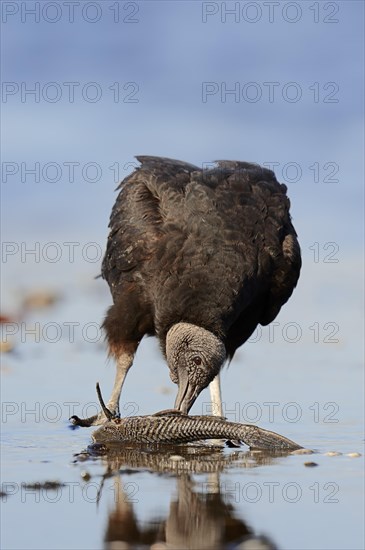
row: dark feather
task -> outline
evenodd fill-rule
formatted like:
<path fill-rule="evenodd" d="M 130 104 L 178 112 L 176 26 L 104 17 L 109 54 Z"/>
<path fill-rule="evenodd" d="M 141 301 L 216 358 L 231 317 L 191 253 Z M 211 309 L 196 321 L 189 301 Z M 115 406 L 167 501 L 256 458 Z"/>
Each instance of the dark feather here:
<path fill-rule="evenodd" d="M 286 186 L 278 183 L 273 172 L 254 164 L 234 161 L 218 161 L 213 169 L 205 170 L 184 162 L 157 157 L 139 156 L 140 166 L 119 185 L 120 191 L 112 211 L 107 248 L 102 267 L 102 275 L 110 286 L 114 302 L 104 323 L 112 351 L 118 348 L 119 340 L 140 340 L 144 334 L 156 334 L 164 347 L 166 333 L 173 324 L 183 321 L 202 326 L 223 339 L 230 357 L 251 335 L 259 323 L 264 325 L 272 321 L 289 298 L 298 280 L 301 264 L 300 250 L 289 212 L 290 203 L 286 195 Z"/>

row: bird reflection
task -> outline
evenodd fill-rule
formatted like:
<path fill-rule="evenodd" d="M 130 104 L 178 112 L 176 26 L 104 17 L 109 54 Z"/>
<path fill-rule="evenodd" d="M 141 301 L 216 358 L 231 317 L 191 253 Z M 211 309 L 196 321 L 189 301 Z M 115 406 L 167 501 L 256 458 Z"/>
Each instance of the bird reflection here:
<path fill-rule="evenodd" d="M 120 550 L 130 548 L 150 548 L 154 550 L 171 549 L 210 549 L 235 548 L 243 550 L 275 550 L 276 546 L 265 536 L 256 536 L 253 530 L 240 515 L 234 504 L 234 494 L 230 492 L 229 486 L 234 486 L 233 482 L 225 484 L 220 481 L 220 475 L 228 469 L 253 468 L 273 461 L 273 456 L 260 452 L 231 451 L 226 455 L 222 450 L 209 447 L 185 446 L 167 448 L 149 447 L 142 448 L 132 445 L 122 449 L 102 448 L 97 451 L 108 453 L 100 458 L 106 467 L 100 491 L 102 493 L 105 480 L 112 477 L 114 494 L 113 505 L 109 512 L 104 538 L 105 550 Z M 138 474 L 142 471 L 173 477 L 176 481 L 176 491 L 171 499 L 169 511 L 165 517 L 154 517 L 142 522 L 137 519 L 136 505 L 140 499 L 141 480 L 138 475 L 138 484 L 134 482 L 134 474 Z M 134 499 L 136 493 L 138 488 L 138 499 Z"/>
<path fill-rule="evenodd" d="M 235 517 L 233 505 L 224 503 L 219 487 L 219 473 L 216 482 L 209 480 L 206 485 L 208 493 L 194 492 L 194 486 L 190 474 L 180 476 L 177 480 L 177 498 L 171 502 L 169 515 L 164 524 L 165 548 L 221 548 L 222 544 L 241 540 L 251 535 L 252 531 L 245 522 Z"/>

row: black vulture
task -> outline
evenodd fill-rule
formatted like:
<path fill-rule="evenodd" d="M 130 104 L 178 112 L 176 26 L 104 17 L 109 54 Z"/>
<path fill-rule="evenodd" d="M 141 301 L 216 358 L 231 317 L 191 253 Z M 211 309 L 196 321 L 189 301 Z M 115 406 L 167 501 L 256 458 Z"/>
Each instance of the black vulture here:
<path fill-rule="evenodd" d="M 111 214 L 107 247 L 102 266 L 102 276 L 108 282 L 114 302 L 108 311 L 103 326 L 105 330 L 110 354 L 115 357 L 117 365 L 115 384 L 107 407 L 115 414 L 119 414 L 119 400 L 125 377 L 132 364 L 135 352 L 144 335 L 156 335 L 169 367 L 172 381 L 179 385 L 174 408 L 187 413 L 202 390 L 215 380 L 226 360 L 232 359 L 236 350 L 252 335 L 258 324 L 266 325 L 273 321 L 297 284 L 301 266 L 300 248 L 289 212 L 290 205 L 285 184 L 280 184 L 272 171 L 252 163 L 235 161 L 218 161 L 208 170 L 178 160 L 149 156 L 137 156 L 140 166 L 120 183 L 120 191 Z M 102 414 L 85 420 L 75 418 L 74 422 L 83 425 L 97 424 L 104 420 Z"/>

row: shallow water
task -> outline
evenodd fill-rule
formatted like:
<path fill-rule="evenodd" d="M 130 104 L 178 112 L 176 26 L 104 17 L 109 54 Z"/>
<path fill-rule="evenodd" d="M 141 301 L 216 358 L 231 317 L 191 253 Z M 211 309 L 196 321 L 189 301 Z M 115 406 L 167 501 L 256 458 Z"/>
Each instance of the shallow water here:
<path fill-rule="evenodd" d="M 232 421 L 251 422 L 280 433 L 315 451 L 312 455 L 274 457 L 248 451 L 244 446 L 238 449 L 191 446 L 158 448 L 126 446 L 118 456 L 91 456 L 86 453 L 92 429 L 70 429 L 67 419 L 71 414 L 90 415 L 96 411 L 95 381 L 99 380 L 105 397 L 112 386 L 114 365 L 107 365 L 105 347 L 100 339 L 92 343 L 92 333 L 86 338 L 77 330 L 72 340 L 66 333 L 52 344 L 51 331 L 38 340 L 34 335 L 13 336 L 14 351 L 2 356 L 2 490 L 1 547 L 5 549 L 90 549 L 139 547 L 170 548 L 214 548 L 363 549 L 363 456 L 349 457 L 348 453 L 363 453 L 362 412 L 362 368 L 345 348 L 314 345 L 305 340 L 293 345 L 277 341 L 275 346 L 267 341 L 245 346 L 222 376 L 224 407 L 227 418 Z M 143 341 L 125 387 L 123 414 L 145 414 L 172 407 L 175 389 L 154 339 Z M 39 321 L 41 328 L 51 321 L 64 328 L 67 321 L 77 318 L 80 324 L 100 320 L 110 298 L 97 286 L 69 288 L 61 301 L 46 309 L 26 313 L 27 327 Z M 208 393 L 204 392 L 192 410 L 193 414 L 209 413 Z M 30 484 L 58 481 L 59 485 L 34 487 Z M 329 450 L 343 454 L 327 456 Z M 315 462 L 315 466 L 305 466 L 306 462 Z"/>
<path fill-rule="evenodd" d="M 363 61 L 356 48 L 363 40 L 363 2 L 116 2 L 2 2 L 3 71 L 5 86 L 3 122 L 7 138 L 3 146 L 2 209 L 2 315 L 14 316 L 14 335 L 5 335 L 5 348 L 14 350 L 1 356 L 1 549 L 96 549 L 152 546 L 156 548 L 257 548 L 264 545 L 286 550 L 355 550 L 365 548 L 363 490 L 363 209 Z M 73 414 L 87 416 L 96 413 L 95 381 L 99 381 L 106 400 L 114 379 L 114 365 L 108 365 L 102 338 L 94 332 L 111 300 L 105 283 L 92 278 L 98 274 L 108 232 L 107 226 L 118 183 L 136 165 L 135 154 L 148 154 L 179 158 L 206 168 L 214 158 L 241 159 L 274 167 L 278 180 L 288 186 L 293 218 L 302 249 L 303 266 L 298 287 L 273 324 L 265 328 L 240 350 L 222 376 L 224 412 L 230 421 L 255 423 L 319 451 L 309 456 L 264 457 L 241 449 L 208 450 L 185 447 L 154 452 L 150 449 L 127 449 L 121 458 L 90 457 L 83 452 L 91 441 L 91 429 L 69 430 L 67 418 Z M 176 391 L 154 339 L 143 341 L 123 392 L 122 414 L 145 414 L 172 407 Z M 51 307 L 22 309 L 22 294 L 42 286 L 53 287 L 62 299 Z M 192 409 L 193 414 L 209 413 L 208 395 L 205 391 Z M 104 93 L 94 101 L 85 92 L 94 85 Z M 60 482 L 34 488 L 31 483 Z M 100 21 L 94 21 L 95 10 L 103 12 Z M 69 95 L 75 84 L 75 101 Z M 343 454 L 325 456 L 329 450 Z"/>

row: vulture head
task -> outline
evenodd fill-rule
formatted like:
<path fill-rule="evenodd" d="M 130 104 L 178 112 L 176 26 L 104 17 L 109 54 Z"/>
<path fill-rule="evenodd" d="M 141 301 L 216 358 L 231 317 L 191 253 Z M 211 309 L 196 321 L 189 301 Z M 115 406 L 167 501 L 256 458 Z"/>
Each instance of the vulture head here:
<path fill-rule="evenodd" d="M 219 372 L 226 358 L 226 351 L 223 342 L 210 331 L 192 324 L 181 322 L 172 326 L 166 335 L 166 356 L 170 372 L 171 380 L 179 386 L 178 393 L 175 402 L 175 408 L 187 414 L 202 390 L 207 387 Z"/>

